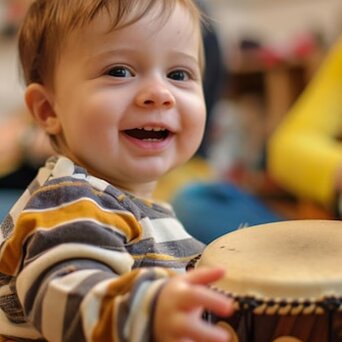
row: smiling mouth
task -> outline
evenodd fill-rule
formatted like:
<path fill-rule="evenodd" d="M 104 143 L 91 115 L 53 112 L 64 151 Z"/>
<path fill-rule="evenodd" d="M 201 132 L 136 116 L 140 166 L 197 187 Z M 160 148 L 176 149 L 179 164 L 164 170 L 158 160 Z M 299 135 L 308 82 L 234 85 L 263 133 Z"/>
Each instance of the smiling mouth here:
<path fill-rule="evenodd" d="M 145 141 L 162 141 L 168 138 L 171 132 L 169 130 L 161 128 L 153 128 L 145 127 L 143 128 L 138 128 L 126 130 L 123 132 L 129 136 L 133 138 Z"/>

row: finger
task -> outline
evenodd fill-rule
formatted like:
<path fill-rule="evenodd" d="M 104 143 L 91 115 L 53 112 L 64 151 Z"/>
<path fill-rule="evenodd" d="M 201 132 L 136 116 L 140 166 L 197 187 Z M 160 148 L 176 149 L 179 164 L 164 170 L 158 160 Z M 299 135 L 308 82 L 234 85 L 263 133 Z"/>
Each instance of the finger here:
<path fill-rule="evenodd" d="M 198 319 L 183 319 L 183 323 L 179 330 L 180 336 L 184 338 L 185 337 L 192 341 L 221 342 L 226 342 L 230 340 L 230 335 L 228 331 L 216 325 L 210 324 L 202 320 Z"/>
<path fill-rule="evenodd" d="M 187 281 L 192 284 L 205 285 L 209 284 L 216 281 L 220 279 L 224 276 L 225 270 L 221 268 L 210 268 L 202 267 L 204 268 L 200 268 L 189 271 L 185 276 L 186 280 Z"/>
<path fill-rule="evenodd" d="M 233 300 L 230 298 L 214 290 L 201 286 L 192 286 L 186 295 L 187 299 L 183 301 L 183 308 L 187 310 L 192 310 L 196 307 L 200 307 L 205 309 L 211 311 L 220 316 L 230 316 L 233 312 Z"/>

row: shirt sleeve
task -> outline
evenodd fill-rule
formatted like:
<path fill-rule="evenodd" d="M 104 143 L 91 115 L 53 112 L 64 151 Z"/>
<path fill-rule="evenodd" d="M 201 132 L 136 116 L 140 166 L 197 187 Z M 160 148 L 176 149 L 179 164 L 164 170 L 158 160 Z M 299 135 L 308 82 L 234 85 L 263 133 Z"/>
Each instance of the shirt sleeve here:
<path fill-rule="evenodd" d="M 342 143 L 336 138 L 342 134 L 342 41 L 341 39 L 331 51 L 308 86 L 270 138 L 268 146 L 268 169 L 271 176 L 282 186 L 299 197 L 316 201 L 328 207 L 332 205 L 335 193 L 335 179 L 338 168 L 342 163 Z"/>
<path fill-rule="evenodd" d="M 44 338 L 51 341 L 151 341 L 152 322 L 155 300 L 166 278 L 172 274 L 166 269 L 154 267 L 149 268 L 133 269 L 134 259 L 126 250 L 126 245 L 139 240 L 141 233 L 140 224 L 130 212 L 118 208 L 109 210 L 101 200 L 95 201 L 94 190 L 80 183 L 64 184 L 46 186 L 37 191 L 19 216 L 13 231 L 2 243 L 0 253 L 0 272 L 16 278 L 16 290 L 26 318 Z"/>

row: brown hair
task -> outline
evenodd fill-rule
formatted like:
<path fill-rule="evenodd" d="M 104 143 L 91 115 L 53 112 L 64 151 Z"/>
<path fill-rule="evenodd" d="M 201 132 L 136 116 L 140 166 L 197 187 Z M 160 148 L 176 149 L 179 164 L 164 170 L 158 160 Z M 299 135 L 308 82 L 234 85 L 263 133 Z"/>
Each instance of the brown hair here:
<path fill-rule="evenodd" d="M 193 0 L 35 0 L 31 6 L 22 25 L 19 35 L 19 55 L 23 74 L 26 84 L 34 83 L 47 84 L 53 84 L 53 72 L 63 46 L 63 44 L 71 32 L 88 24 L 102 11 L 106 11 L 113 22 L 111 29 L 118 29 L 132 24 L 141 18 L 157 5 L 160 6 L 161 15 L 166 18 L 171 14 L 176 4 L 179 3 L 187 8 L 194 21 L 200 26 L 201 18 L 201 14 Z M 203 67 L 203 47 L 201 41 L 200 62 Z"/>

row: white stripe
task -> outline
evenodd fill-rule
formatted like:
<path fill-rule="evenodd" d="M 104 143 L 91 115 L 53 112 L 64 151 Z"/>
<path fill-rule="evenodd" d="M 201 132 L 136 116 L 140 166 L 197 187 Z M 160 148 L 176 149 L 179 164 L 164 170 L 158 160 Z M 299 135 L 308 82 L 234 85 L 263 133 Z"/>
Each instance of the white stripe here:
<path fill-rule="evenodd" d="M 85 336 L 87 341 L 91 341 L 92 334 L 95 327 L 98 322 L 103 298 L 107 293 L 107 289 L 109 285 L 114 279 L 110 279 L 102 282 L 93 287 L 91 291 L 87 294 L 82 302 L 81 307 L 81 312 L 84 331 Z"/>
<path fill-rule="evenodd" d="M 83 180 L 87 180 L 92 186 L 101 191 L 104 191 L 109 184 L 109 183 L 99 178 L 91 176 L 85 176 L 87 175 L 81 173 L 75 174 L 74 175 L 75 169 L 75 164 L 69 159 L 65 157 L 61 156 L 60 156 L 55 165 L 53 170 L 51 179 L 56 179 L 69 176 L 75 179 Z"/>
<path fill-rule="evenodd" d="M 81 217 L 83 218 L 77 218 L 70 220 L 66 220 L 53 226 L 49 226 L 48 229 L 52 231 L 53 230 L 65 225 L 71 224 L 79 222 L 83 223 L 86 222 L 91 222 L 103 228 L 107 228 L 115 232 L 119 235 L 123 237 L 127 237 L 122 230 L 118 229 L 117 227 L 112 225 L 106 224 L 101 221 L 91 218 Z M 27 240 L 30 236 L 40 231 L 46 231 L 48 227 L 37 226 L 31 233 L 27 235 L 25 239 Z"/>
<path fill-rule="evenodd" d="M 77 271 L 63 277 L 55 279 L 49 284 L 43 303 L 42 310 L 42 328 L 43 334 L 50 342 L 58 342 L 63 341 L 63 329 L 65 309 L 67 304 L 68 296 L 72 291 L 75 288 L 85 279 L 94 274 L 99 273 L 99 270 L 84 270 L 80 271 Z"/>
<path fill-rule="evenodd" d="M 98 190 L 103 191 L 108 187 L 109 183 L 106 181 L 99 178 L 97 178 L 92 176 L 88 176 L 87 179 L 92 186 Z"/>
<path fill-rule="evenodd" d="M 73 179 L 80 180 L 86 180 L 86 175 L 82 173 L 76 173 L 78 174 L 73 174 L 72 177 Z"/>
<path fill-rule="evenodd" d="M 150 218 L 145 218 L 139 222 L 143 228 L 143 239 L 148 238 L 154 238 L 157 243 L 167 242 L 190 238 L 190 235 L 186 231 L 182 225 L 177 219 L 171 217 L 167 218 L 155 219 L 151 220 Z"/>
<path fill-rule="evenodd" d="M 55 178 L 60 178 L 64 177 L 71 176 L 74 172 L 75 167 L 73 162 L 69 159 L 65 157 L 61 156 L 60 156 L 57 161 L 52 172 L 52 177 Z"/>
<path fill-rule="evenodd" d="M 13 294 L 13 292 L 8 284 L 1 286 L 0 289 L 0 297 L 5 296 L 7 296 Z"/>
<path fill-rule="evenodd" d="M 52 175 L 50 179 L 56 179 L 69 176 L 75 179 L 82 180 L 86 180 L 93 186 L 97 189 L 101 191 L 105 190 L 109 184 L 108 182 L 99 178 L 92 176 L 91 175 L 87 176 L 83 173 L 78 173 L 74 174 L 75 170 L 75 164 L 69 159 L 63 156 L 59 156 L 59 157 L 52 171 Z"/>
<path fill-rule="evenodd" d="M 22 210 L 25 214 L 36 213 L 47 213 L 51 211 L 56 211 L 80 202 L 86 201 L 92 203 L 104 213 L 115 214 L 134 218 L 133 214 L 127 211 L 108 209 L 102 207 L 95 201 L 87 197 L 83 197 L 66 203 L 63 203 L 57 206 L 41 209 L 30 209 Z M 61 222 L 56 225 L 48 228 L 53 229 L 62 225 L 78 222 L 83 222 L 86 220 L 90 222 L 93 222 L 102 226 L 109 228 L 117 233 L 122 236 L 124 236 L 124 232 L 113 225 L 109 224 L 105 224 L 104 222 L 97 220 L 92 217 L 87 218 L 85 215 L 81 218 L 77 218 L 70 220 L 66 220 Z M 45 229 L 45 227 L 37 227 L 33 233 L 40 229 Z"/>
<path fill-rule="evenodd" d="M 161 279 L 151 282 L 147 282 L 141 285 L 139 289 L 134 298 L 131 308 L 130 316 L 125 325 L 124 332 L 125 338 L 131 342 L 137 342 L 141 341 L 144 332 L 147 324 L 150 318 L 150 313 L 151 303 L 156 293 L 160 287 L 165 281 L 165 279 Z"/>
<path fill-rule="evenodd" d="M 25 213 L 37 213 L 53 211 L 60 209 L 62 209 L 81 202 L 90 202 L 93 204 L 102 211 L 108 213 L 114 214 L 118 213 L 119 214 L 123 214 L 126 216 L 134 217 L 134 215 L 128 211 L 124 210 L 116 209 L 108 209 L 101 206 L 94 200 L 88 197 L 80 197 L 73 201 L 69 201 L 56 206 L 41 209 L 37 208 L 38 209 L 32 209 L 30 208 L 25 210 Z"/>
<path fill-rule="evenodd" d="M 13 336 L 25 339 L 25 338 L 30 339 L 36 339 L 43 338 L 43 336 L 38 332 L 30 325 L 26 323 L 24 324 L 16 324 L 9 321 L 3 311 L 0 308 L 0 335 L 4 335 Z"/>
<path fill-rule="evenodd" d="M 44 167 L 40 168 L 37 175 L 35 179 L 39 185 L 40 186 L 42 186 L 48 180 L 52 173 L 54 165 L 54 163 L 48 162 L 47 163 Z"/>
<path fill-rule="evenodd" d="M 30 194 L 28 189 L 26 189 L 20 197 L 19 199 L 14 205 L 10 211 L 10 214 L 14 222 L 16 222 L 17 221 L 19 216 L 24 208 L 31 197 L 31 194 Z"/>
<path fill-rule="evenodd" d="M 84 244 L 69 243 L 60 245 L 50 250 L 24 268 L 17 278 L 17 290 L 18 296 L 22 302 L 25 300 L 26 294 L 32 285 L 41 274 L 45 270 L 51 266 L 65 260 L 83 258 L 81 259 L 95 260 L 104 263 L 114 270 L 119 274 L 122 274 L 130 271 L 134 262 L 134 261 L 130 254 L 107 250 Z"/>

